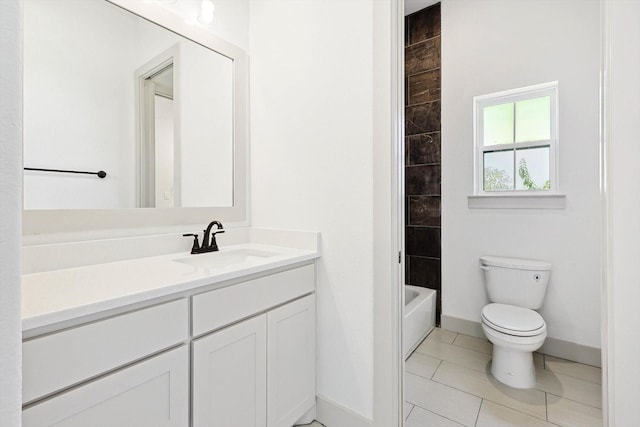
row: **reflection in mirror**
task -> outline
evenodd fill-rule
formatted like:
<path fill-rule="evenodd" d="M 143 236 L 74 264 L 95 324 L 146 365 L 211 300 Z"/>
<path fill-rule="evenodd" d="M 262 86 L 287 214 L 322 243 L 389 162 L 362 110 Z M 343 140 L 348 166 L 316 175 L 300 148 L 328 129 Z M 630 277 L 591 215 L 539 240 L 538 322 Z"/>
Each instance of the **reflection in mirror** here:
<path fill-rule="evenodd" d="M 144 79 L 143 105 L 149 111 L 143 111 L 141 116 L 143 120 L 149 119 L 150 123 L 142 122 L 141 133 L 146 129 L 151 130 L 142 140 L 142 144 L 147 146 L 141 147 L 144 154 L 141 164 L 141 169 L 146 165 L 146 173 L 141 175 L 141 207 L 174 207 L 174 116 L 173 112 L 174 104 L 173 63 L 160 70 L 160 71 Z"/>
<path fill-rule="evenodd" d="M 163 28 L 103 0 L 24 0 L 24 167 L 96 171 L 107 171 L 106 179 L 98 179 L 94 176 L 36 171 L 24 171 L 24 209 L 92 209 L 148 207 L 229 207 L 234 205 L 234 60 Z"/>

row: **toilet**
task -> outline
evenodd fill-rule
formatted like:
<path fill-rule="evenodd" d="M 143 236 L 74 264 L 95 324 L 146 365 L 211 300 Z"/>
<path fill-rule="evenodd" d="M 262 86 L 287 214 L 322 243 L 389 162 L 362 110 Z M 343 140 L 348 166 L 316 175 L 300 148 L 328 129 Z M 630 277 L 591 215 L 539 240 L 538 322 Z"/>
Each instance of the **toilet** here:
<path fill-rule="evenodd" d="M 511 387 L 523 389 L 532 388 L 536 385 L 535 369 L 533 361 L 533 352 L 541 347 L 547 335 L 545 322 L 541 315 L 535 311 L 542 307 L 550 275 L 551 264 L 543 261 L 491 256 L 482 256 L 480 260 L 480 267 L 484 272 L 485 285 L 490 303 L 483 307 L 481 314 L 482 329 L 489 341 L 493 343 L 493 356 L 490 373 L 499 381 Z"/>

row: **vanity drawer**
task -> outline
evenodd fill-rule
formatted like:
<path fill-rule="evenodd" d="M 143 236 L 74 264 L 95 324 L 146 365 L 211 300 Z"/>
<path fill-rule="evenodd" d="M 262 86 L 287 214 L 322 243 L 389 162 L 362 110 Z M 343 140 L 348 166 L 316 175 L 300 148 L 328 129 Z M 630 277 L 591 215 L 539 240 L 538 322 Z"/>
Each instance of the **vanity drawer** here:
<path fill-rule="evenodd" d="M 193 326 L 193 336 L 197 336 L 266 310 L 270 308 L 314 291 L 315 285 L 315 266 L 311 264 L 306 266 L 259 278 L 220 289 L 193 296 L 192 304 Z"/>
<path fill-rule="evenodd" d="M 185 298 L 106 319 L 23 342 L 23 404 L 69 386 L 73 385 L 182 342 L 188 339 L 188 300 Z"/>

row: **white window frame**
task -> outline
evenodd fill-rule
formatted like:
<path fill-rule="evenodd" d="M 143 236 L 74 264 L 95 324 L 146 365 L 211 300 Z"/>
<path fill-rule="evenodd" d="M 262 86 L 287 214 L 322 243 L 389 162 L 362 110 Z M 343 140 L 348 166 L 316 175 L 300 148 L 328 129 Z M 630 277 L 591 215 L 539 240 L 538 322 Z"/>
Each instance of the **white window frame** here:
<path fill-rule="evenodd" d="M 520 207 L 517 202 L 517 198 L 540 198 L 540 196 L 548 196 L 552 199 L 560 195 L 559 191 L 558 154 L 559 137 L 558 126 L 558 81 L 545 83 L 473 97 L 474 130 L 474 193 L 475 197 L 470 197 L 470 207 L 494 207 L 483 202 L 483 206 L 471 206 L 479 203 L 472 203 L 472 198 L 477 201 L 479 197 L 506 198 L 512 199 L 507 205 L 502 201 L 503 206 L 496 207 Z M 484 146 L 483 141 L 483 109 L 489 106 L 521 101 L 538 97 L 550 96 L 550 139 L 546 140 Z M 484 191 L 484 153 L 495 151 L 538 147 L 549 146 L 549 172 L 550 188 L 546 190 L 524 190 Z M 514 165 L 514 180 L 517 179 L 517 165 Z M 549 206 L 552 207 L 564 207 L 564 197 L 562 196 L 562 206 Z M 524 207 L 533 207 L 526 203 Z"/>

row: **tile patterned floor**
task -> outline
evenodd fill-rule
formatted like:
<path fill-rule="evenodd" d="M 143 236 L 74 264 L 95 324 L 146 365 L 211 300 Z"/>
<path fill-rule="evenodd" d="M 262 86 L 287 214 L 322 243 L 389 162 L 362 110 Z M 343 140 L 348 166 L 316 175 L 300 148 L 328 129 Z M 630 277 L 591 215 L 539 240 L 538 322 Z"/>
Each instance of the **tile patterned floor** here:
<path fill-rule="evenodd" d="M 536 367 L 537 383 L 535 389 L 519 390 L 503 385 L 490 375 L 492 344 L 486 340 L 436 328 L 419 346 L 406 362 L 404 415 L 405 413 L 405 427 L 602 427 L 601 390 L 601 372 L 599 368 L 535 353 L 534 360 Z"/>

